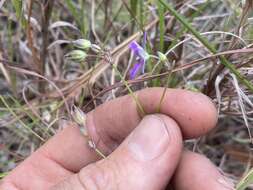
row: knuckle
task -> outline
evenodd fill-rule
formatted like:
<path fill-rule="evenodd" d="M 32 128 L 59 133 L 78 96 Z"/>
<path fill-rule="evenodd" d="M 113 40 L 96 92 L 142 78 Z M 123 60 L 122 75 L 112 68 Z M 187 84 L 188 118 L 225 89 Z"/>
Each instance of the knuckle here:
<path fill-rule="evenodd" d="M 78 174 L 78 178 L 84 190 L 100 190 L 109 189 L 114 190 L 118 189 L 117 187 L 117 183 L 115 183 L 117 178 L 116 176 L 115 167 L 111 167 L 113 166 L 110 164 L 105 167 L 100 165 L 96 163 L 95 163 L 88 166 L 79 172 L 81 173 Z"/>

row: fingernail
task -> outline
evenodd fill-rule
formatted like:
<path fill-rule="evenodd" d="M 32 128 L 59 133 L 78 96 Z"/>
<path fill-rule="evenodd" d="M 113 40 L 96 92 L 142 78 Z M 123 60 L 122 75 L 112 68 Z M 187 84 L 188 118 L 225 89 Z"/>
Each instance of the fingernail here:
<path fill-rule="evenodd" d="M 157 116 L 153 115 L 151 116 L 147 116 L 143 118 L 143 119 L 138 126 L 132 133 L 129 140 L 128 147 L 133 156 L 137 159 L 141 161 L 146 161 L 151 160 L 157 157 L 163 153 L 166 149 L 169 143 L 169 136 L 168 131 L 165 124 L 161 118 Z"/>

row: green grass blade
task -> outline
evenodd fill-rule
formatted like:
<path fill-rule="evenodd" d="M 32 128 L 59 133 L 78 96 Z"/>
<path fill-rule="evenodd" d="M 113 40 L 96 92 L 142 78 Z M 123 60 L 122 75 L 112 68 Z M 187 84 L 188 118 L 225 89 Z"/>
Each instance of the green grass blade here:
<path fill-rule="evenodd" d="M 67 6 L 69 10 L 73 16 L 77 21 L 78 23 L 79 19 L 79 16 L 77 11 L 75 7 L 73 2 L 70 0 L 65 0 Z"/>
<path fill-rule="evenodd" d="M 22 0 L 12 0 L 12 4 L 14 8 L 18 19 L 21 19 L 22 13 Z"/>
<path fill-rule="evenodd" d="M 139 113 L 143 116 L 147 115 L 146 114 L 146 113 L 143 107 L 138 99 L 138 98 L 134 93 L 130 87 L 128 83 L 124 78 L 120 72 L 114 64 L 112 64 L 113 69 L 118 73 L 125 86 L 129 92 L 131 97 L 132 97 L 135 102 L 137 106 L 137 107 L 141 113 Z"/>
<path fill-rule="evenodd" d="M 11 0 L 11 2 L 13 6 L 18 20 L 22 21 L 21 22 L 22 27 L 25 28 L 27 20 L 26 22 L 26 20 L 24 16 L 23 9 L 23 1 L 21 0 Z"/>
<path fill-rule="evenodd" d="M 81 8 L 80 19 L 81 24 L 80 22 L 81 26 L 79 27 L 81 27 L 81 31 L 84 36 L 85 38 L 88 32 L 88 28 L 87 26 L 89 25 L 87 19 L 86 15 L 85 14 L 85 1 L 81 0 L 79 0 L 79 4 L 81 4 Z"/>
<path fill-rule="evenodd" d="M 140 22 L 139 20 L 141 27 L 141 29 L 143 29 L 145 22 L 144 24 L 145 16 L 144 18 L 145 14 L 144 16 L 145 12 L 144 9 L 145 11 L 144 6 L 144 0 L 139 0 L 139 16 Z"/>
<path fill-rule="evenodd" d="M 4 105 L 12 115 L 16 118 L 17 118 L 17 119 L 24 128 L 26 129 L 39 139 L 43 142 L 45 142 L 45 139 L 43 138 L 39 135 L 32 129 L 25 124 L 21 119 L 19 119 L 15 112 L 14 112 L 5 100 L 3 96 L 0 95 L 0 99 Z"/>
<path fill-rule="evenodd" d="M 5 173 L 0 173 L 0 179 L 3 178 L 8 175 L 8 172 L 3 172 Z"/>
<path fill-rule="evenodd" d="M 245 177 L 243 177 L 237 185 L 236 188 L 236 190 L 245 190 L 249 185 L 253 184 L 253 169 L 251 169 L 247 174 Z"/>
<path fill-rule="evenodd" d="M 217 51 L 213 45 L 204 37 L 193 27 L 191 25 L 187 20 L 186 18 L 181 15 L 169 4 L 163 0 L 159 0 L 159 1 L 174 17 L 186 28 L 205 46 L 208 50 L 214 54 L 218 53 L 217 52 Z M 227 60 L 224 56 L 220 56 L 221 63 L 234 74 L 235 74 L 239 81 L 243 83 L 247 88 L 253 92 L 253 87 L 252 83 L 245 78 L 236 68 L 236 67 Z"/>
<path fill-rule="evenodd" d="M 164 15 L 165 11 L 164 6 L 162 6 L 159 2 L 158 4 L 158 9 L 159 19 L 159 23 L 160 39 L 160 51 L 163 52 L 164 50 L 164 42 L 165 26 L 165 19 Z"/>
<path fill-rule="evenodd" d="M 130 0 L 130 5 L 132 13 L 136 18 L 137 13 L 137 9 L 138 5 L 137 7 L 137 1 L 135 0 Z"/>
<path fill-rule="evenodd" d="M 84 26 L 86 21 L 84 20 L 86 19 L 81 17 L 83 16 L 82 13 L 79 12 L 75 6 L 74 1 L 70 0 L 65 0 L 66 6 L 67 4 L 68 9 L 72 15 L 77 24 L 81 29 L 82 34 L 85 35 L 85 26 Z M 81 6 L 82 10 L 84 8 L 84 4 L 82 4 Z"/>

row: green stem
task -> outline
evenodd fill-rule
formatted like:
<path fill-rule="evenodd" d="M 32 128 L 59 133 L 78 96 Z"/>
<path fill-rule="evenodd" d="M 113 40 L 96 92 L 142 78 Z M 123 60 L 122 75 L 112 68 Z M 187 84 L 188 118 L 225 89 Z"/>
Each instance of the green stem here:
<path fill-rule="evenodd" d="M 16 118 L 17 118 L 17 119 L 23 127 L 29 131 L 38 138 L 42 141 L 45 142 L 45 139 L 40 136 L 34 131 L 29 127 L 21 120 L 19 118 L 9 106 L 3 97 L 3 96 L 0 95 L 0 99 L 11 114 Z"/>
<path fill-rule="evenodd" d="M 128 90 L 130 94 L 134 100 L 139 110 L 143 116 L 147 114 L 146 113 L 143 108 L 140 102 L 137 97 L 132 90 L 127 82 L 119 71 L 116 66 L 112 64 L 113 69 L 118 73 L 121 79 Z"/>

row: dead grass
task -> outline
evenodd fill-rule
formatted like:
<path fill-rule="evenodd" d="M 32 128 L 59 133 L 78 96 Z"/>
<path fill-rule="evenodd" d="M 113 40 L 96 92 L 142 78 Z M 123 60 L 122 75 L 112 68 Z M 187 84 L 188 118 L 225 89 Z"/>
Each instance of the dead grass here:
<path fill-rule="evenodd" d="M 253 44 L 252 33 L 252 5 L 251 1 L 228 0 L 174 1 L 173 5 L 180 14 L 188 18 L 187 22 L 193 26 L 200 34 L 213 44 L 217 51 L 215 54 L 205 46 L 174 17 L 164 7 L 159 7 L 156 1 L 126 1 L 106 0 L 82 1 L 58 0 L 42 1 L 32 0 L 21 3 L 17 0 L 8 1 L 0 0 L 0 104 L 0 173 L 7 172 L 28 156 L 59 129 L 59 122 L 63 119 L 72 119 L 70 109 L 74 104 L 86 112 L 105 102 L 130 92 L 125 85 L 126 80 L 133 91 L 147 87 L 158 86 L 174 88 L 183 88 L 201 91 L 213 99 L 219 110 L 219 123 L 217 128 L 205 137 L 186 142 L 188 147 L 206 155 L 234 180 L 238 180 L 252 165 L 251 144 L 252 139 L 251 133 L 253 121 L 252 102 L 252 91 L 243 85 L 237 77 L 221 63 L 221 57 L 225 57 L 250 84 L 253 78 L 252 59 Z M 130 52 L 128 46 L 131 41 L 136 40 L 142 42 L 144 31 L 147 35 L 146 51 L 155 57 L 159 51 L 167 55 L 166 63 L 153 58 L 148 61 L 144 73 L 140 74 L 133 80 L 129 80 L 129 71 L 135 62 L 135 58 Z M 103 49 L 103 53 L 87 52 L 88 56 L 81 62 L 72 61 L 63 57 L 74 48 L 72 42 L 82 38 L 87 39 Z M 123 77 L 115 70 L 117 68 Z"/>

